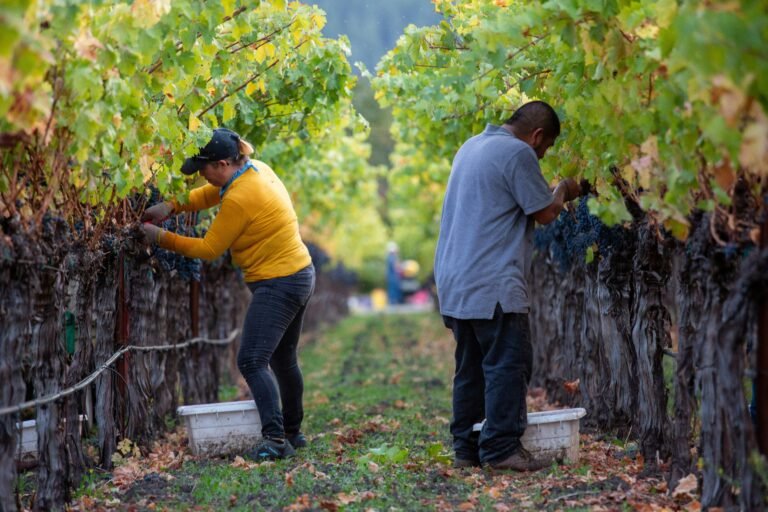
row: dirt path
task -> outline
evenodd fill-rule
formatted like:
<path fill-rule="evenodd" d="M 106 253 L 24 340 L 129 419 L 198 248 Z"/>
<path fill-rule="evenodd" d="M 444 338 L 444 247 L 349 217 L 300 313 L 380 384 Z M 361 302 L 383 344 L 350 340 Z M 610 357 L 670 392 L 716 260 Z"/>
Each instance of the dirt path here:
<path fill-rule="evenodd" d="M 301 354 L 306 383 L 307 420 L 306 429 L 311 445 L 292 460 L 257 465 L 238 458 L 198 460 L 189 453 L 182 428 L 139 456 L 128 454 L 112 474 L 91 473 L 71 510 L 292 510 L 491 510 L 500 512 L 514 510 L 699 510 L 694 484 L 690 492 L 681 487 L 676 498 L 670 497 L 661 474 L 648 471 L 633 444 L 584 434 L 581 438 L 581 461 L 529 474 L 495 474 L 482 469 L 452 470 L 448 424 L 450 416 L 450 390 L 453 361 L 453 341 L 435 314 L 351 318 L 315 339 Z M 540 390 L 529 398 L 529 411 L 548 407 Z"/>

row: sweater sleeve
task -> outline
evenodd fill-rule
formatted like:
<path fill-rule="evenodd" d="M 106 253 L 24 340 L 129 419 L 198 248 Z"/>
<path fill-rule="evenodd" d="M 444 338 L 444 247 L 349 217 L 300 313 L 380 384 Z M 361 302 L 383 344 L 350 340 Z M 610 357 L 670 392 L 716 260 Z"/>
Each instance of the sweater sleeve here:
<path fill-rule="evenodd" d="M 247 216 L 240 206 L 233 201 L 225 201 L 214 219 L 209 229 L 203 238 L 181 236 L 171 232 L 162 231 L 157 244 L 162 248 L 176 252 L 190 258 L 200 258 L 208 260 L 214 260 L 223 254 L 243 232 L 248 222 Z"/>
<path fill-rule="evenodd" d="M 207 209 L 220 203 L 220 198 L 219 192 L 221 188 L 208 184 L 194 189 L 189 193 L 189 202 L 185 204 L 181 204 L 175 200 L 171 200 L 175 212 L 194 212 Z"/>

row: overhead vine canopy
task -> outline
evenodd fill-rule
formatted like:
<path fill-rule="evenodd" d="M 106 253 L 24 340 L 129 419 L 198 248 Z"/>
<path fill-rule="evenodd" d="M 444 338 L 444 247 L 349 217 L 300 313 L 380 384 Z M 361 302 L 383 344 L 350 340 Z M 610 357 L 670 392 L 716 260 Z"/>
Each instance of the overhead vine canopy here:
<path fill-rule="evenodd" d="M 270 163 L 298 193 L 300 211 L 330 211 L 339 197 L 372 192 L 364 189 L 367 152 L 364 122 L 352 108 L 350 96 L 354 81 L 347 58 L 348 41 L 323 38 L 324 15 L 318 9 L 296 2 L 182 0 L 103 2 L 14 0 L 0 9 L 4 33 L 0 40 L 0 213 L 40 219 L 50 209 L 64 216 L 85 205 L 98 212 L 152 184 L 164 195 L 179 194 L 188 188 L 178 170 L 183 160 L 208 140 L 214 127 L 227 125 L 257 146 L 257 157 Z"/>
<path fill-rule="evenodd" d="M 532 98 L 550 102 L 562 116 L 564 131 L 544 162 L 548 176 L 581 176 L 593 183 L 599 195 L 589 205 L 609 225 L 631 219 L 622 199 L 629 197 L 679 238 L 686 238 L 689 230 L 688 214 L 696 208 L 720 213 L 730 241 L 747 241 L 756 234 L 756 216 L 742 225 L 732 220 L 730 209 L 737 180 L 755 205 L 768 177 L 768 13 L 760 0 L 713 2 L 662 0 L 551 0 L 544 2 L 505 0 L 432 0 L 445 19 L 439 26 L 407 29 L 395 48 L 380 62 L 373 83 L 380 101 L 393 107 L 399 150 L 394 160 L 402 181 L 414 188 L 414 198 L 435 210 L 435 192 L 423 193 L 433 183 L 446 181 L 452 155 L 465 139 L 482 130 L 486 122 L 502 123 L 518 105 Z"/>

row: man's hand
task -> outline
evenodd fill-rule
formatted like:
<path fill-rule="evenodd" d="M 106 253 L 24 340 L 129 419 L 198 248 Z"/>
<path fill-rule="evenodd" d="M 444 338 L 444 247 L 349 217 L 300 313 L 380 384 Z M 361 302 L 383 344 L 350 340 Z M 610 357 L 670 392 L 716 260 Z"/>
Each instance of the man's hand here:
<path fill-rule="evenodd" d="M 559 183 L 555 188 L 553 192 L 553 202 L 547 207 L 533 214 L 534 220 L 538 223 L 544 225 L 548 224 L 557 219 L 564 206 L 564 203 L 571 201 L 589 192 L 589 188 L 584 186 L 585 181 L 581 185 L 572 178 L 567 178 Z"/>
<path fill-rule="evenodd" d="M 572 201 L 580 196 L 582 188 L 573 178 L 567 178 L 561 182 L 558 186 L 563 187 L 565 191 L 564 200 L 566 202 Z"/>
<path fill-rule="evenodd" d="M 167 202 L 160 202 L 145 210 L 141 218 L 141 222 L 150 222 L 153 224 L 159 224 L 168 218 L 173 211 L 173 207 L 171 203 Z"/>
<path fill-rule="evenodd" d="M 141 227 L 144 236 L 148 243 L 157 244 L 161 235 L 164 230 L 161 228 L 149 222 L 144 222 Z"/>

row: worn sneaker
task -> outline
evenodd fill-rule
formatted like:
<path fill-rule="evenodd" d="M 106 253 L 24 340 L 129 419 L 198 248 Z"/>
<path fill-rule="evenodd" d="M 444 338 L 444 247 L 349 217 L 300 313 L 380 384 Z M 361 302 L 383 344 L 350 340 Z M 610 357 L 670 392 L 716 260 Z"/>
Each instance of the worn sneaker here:
<path fill-rule="evenodd" d="M 525 472 L 523 471 L 536 471 L 550 466 L 555 458 L 547 457 L 536 459 L 526 450 L 521 446 L 508 457 L 500 461 L 488 464 L 492 470 L 505 471 L 507 470 Z"/>
<path fill-rule="evenodd" d="M 455 458 L 453 464 L 453 468 L 461 469 L 462 468 L 480 467 L 481 465 L 480 460 L 471 460 L 467 459 Z"/>
<path fill-rule="evenodd" d="M 291 457 L 295 455 L 295 451 L 291 444 L 285 440 L 277 440 L 268 438 L 264 438 L 255 448 L 246 453 L 246 456 L 256 461 L 276 460 Z"/>
<path fill-rule="evenodd" d="M 307 440 L 305 436 L 302 432 L 299 432 L 294 434 L 286 434 L 286 438 L 288 442 L 292 445 L 292 447 L 297 449 L 307 447 Z"/>

